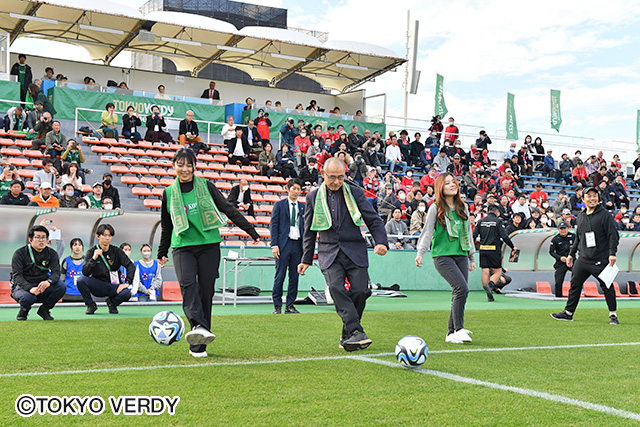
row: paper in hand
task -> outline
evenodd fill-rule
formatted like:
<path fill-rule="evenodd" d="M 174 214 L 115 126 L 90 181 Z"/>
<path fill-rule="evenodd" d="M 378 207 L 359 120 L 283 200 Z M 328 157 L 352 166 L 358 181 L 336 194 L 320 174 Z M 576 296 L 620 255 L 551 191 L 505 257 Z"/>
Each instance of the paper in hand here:
<path fill-rule="evenodd" d="M 59 229 L 55 229 L 57 230 L 50 230 L 49 233 L 49 239 L 52 240 L 61 240 L 61 230 Z"/>
<path fill-rule="evenodd" d="M 612 266 L 608 263 L 604 270 L 600 273 L 598 277 L 602 280 L 607 288 L 610 288 L 612 283 L 614 280 L 616 276 L 619 271 L 619 268 L 615 264 Z"/>

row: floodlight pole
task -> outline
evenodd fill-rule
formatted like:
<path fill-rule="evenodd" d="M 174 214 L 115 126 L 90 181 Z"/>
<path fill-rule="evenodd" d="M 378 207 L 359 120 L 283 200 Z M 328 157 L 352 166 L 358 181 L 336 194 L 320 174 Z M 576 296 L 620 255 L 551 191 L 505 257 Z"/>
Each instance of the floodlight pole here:
<path fill-rule="evenodd" d="M 404 127 L 407 127 L 408 106 L 409 86 L 409 63 L 410 23 L 410 10 L 407 10 L 407 15 L 406 38 L 406 48 L 405 57 L 407 61 L 405 67 L 404 92 Z"/>

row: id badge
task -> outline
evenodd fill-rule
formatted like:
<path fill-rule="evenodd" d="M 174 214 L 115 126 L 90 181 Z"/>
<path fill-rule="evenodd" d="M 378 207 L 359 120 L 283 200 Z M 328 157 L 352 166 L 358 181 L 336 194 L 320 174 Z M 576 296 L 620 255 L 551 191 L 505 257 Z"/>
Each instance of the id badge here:
<path fill-rule="evenodd" d="M 136 127 L 134 126 L 132 127 L 131 128 L 131 133 L 135 133 L 136 131 Z"/>
<path fill-rule="evenodd" d="M 110 271 L 110 278 L 111 284 L 115 284 L 119 285 L 120 283 L 119 272 L 117 271 Z"/>
<path fill-rule="evenodd" d="M 587 248 L 595 247 L 596 245 L 595 233 L 593 232 L 587 232 L 586 234 L 585 232 L 586 246 Z"/>
<path fill-rule="evenodd" d="M 154 131 L 157 132 L 159 131 L 159 125 L 155 125 L 154 127 Z"/>

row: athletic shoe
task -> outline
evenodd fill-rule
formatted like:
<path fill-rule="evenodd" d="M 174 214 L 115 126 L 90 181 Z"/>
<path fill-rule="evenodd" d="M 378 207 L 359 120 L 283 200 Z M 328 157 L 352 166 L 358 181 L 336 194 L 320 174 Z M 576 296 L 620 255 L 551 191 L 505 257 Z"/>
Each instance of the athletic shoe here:
<path fill-rule="evenodd" d="M 454 333 L 457 339 L 463 342 L 472 342 L 472 338 L 468 335 L 474 333 L 470 331 L 465 329 L 460 329 Z"/>
<path fill-rule="evenodd" d="M 193 356 L 195 358 L 204 358 L 208 357 L 208 355 L 206 351 L 198 352 L 194 352 L 190 350 L 189 349 L 189 354 Z"/>
<path fill-rule="evenodd" d="M 26 321 L 28 316 L 29 310 L 22 308 L 20 308 L 16 318 L 19 321 Z"/>
<path fill-rule="evenodd" d="M 46 321 L 50 321 L 54 320 L 54 319 L 51 315 L 49 310 L 44 308 L 42 306 L 38 309 L 37 313 L 42 319 Z"/>
<path fill-rule="evenodd" d="M 573 315 L 568 314 L 564 309 L 563 311 L 562 311 L 558 313 L 551 313 L 550 316 L 556 320 L 563 321 L 573 321 Z"/>
<path fill-rule="evenodd" d="M 185 335 L 185 338 L 190 345 L 207 345 L 211 343 L 215 339 L 215 335 L 203 327 L 199 325 Z"/>
<path fill-rule="evenodd" d="M 287 306 L 285 309 L 285 314 L 300 314 L 300 313 L 292 304 L 291 306 Z"/>
<path fill-rule="evenodd" d="M 613 314 L 609 316 L 609 324 L 614 325 L 619 325 L 619 321 L 616 315 L 614 314 Z"/>
<path fill-rule="evenodd" d="M 88 305 L 85 314 L 88 315 L 93 315 L 97 310 L 97 304 L 94 302 L 92 302 L 92 303 Z"/>
<path fill-rule="evenodd" d="M 275 310 L 274 310 L 273 314 L 281 314 L 281 306 L 275 306 Z"/>
<path fill-rule="evenodd" d="M 493 302 L 494 300 L 494 298 L 492 294 L 492 290 L 490 286 L 488 285 L 483 285 L 483 287 L 487 295 L 488 301 L 489 302 Z"/>
<path fill-rule="evenodd" d="M 84 170 L 85 174 L 89 175 L 93 173 L 93 169 L 85 168 Z"/>
<path fill-rule="evenodd" d="M 339 342 L 339 349 L 344 349 L 343 343 L 344 339 L 341 335 Z"/>
<path fill-rule="evenodd" d="M 116 306 L 112 301 L 110 297 L 107 297 L 106 299 L 106 303 L 108 307 L 108 310 L 110 314 L 118 314 L 119 312 Z"/>
<path fill-rule="evenodd" d="M 372 342 L 368 337 L 363 331 L 354 331 L 349 338 L 343 341 L 342 344 L 344 349 L 349 352 L 367 348 Z"/>
<path fill-rule="evenodd" d="M 449 333 L 446 337 L 445 342 L 450 343 L 461 344 L 464 342 L 458 337 L 457 333 Z"/>

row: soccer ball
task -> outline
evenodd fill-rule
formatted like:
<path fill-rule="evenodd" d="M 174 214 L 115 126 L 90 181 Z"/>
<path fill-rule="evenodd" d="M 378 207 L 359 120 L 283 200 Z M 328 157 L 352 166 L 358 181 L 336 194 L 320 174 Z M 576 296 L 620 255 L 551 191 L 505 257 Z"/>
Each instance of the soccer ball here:
<path fill-rule="evenodd" d="M 426 342 L 418 336 L 408 335 L 399 340 L 395 348 L 395 352 L 398 362 L 406 366 L 415 368 L 420 366 L 425 362 L 428 355 L 428 348 Z"/>
<path fill-rule="evenodd" d="M 163 345 L 170 345 L 180 340 L 184 334 L 185 328 L 183 320 L 175 313 L 171 311 L 163 311 L 156 314 L 153 318 L 149 326 L 149 333 L 156 343 Z"/>

